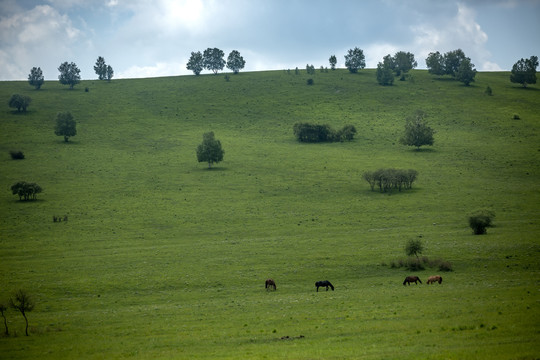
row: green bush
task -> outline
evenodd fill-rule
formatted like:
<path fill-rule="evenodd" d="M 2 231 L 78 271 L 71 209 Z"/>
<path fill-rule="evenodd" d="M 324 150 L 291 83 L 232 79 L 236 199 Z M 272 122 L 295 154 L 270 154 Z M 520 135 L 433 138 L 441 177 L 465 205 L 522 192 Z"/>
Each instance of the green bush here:
<path fill-rule="evenodd" d="M 492 221 L 495 215 L 492 211 L 488 210 L 480 210 L 470 215 L 468 221 L 469 221 L 469 225 L 473 231 L 474 235 L 478 235 L 487 234 L 487 227 L 493 227 Z"/>
<path fill-rule="evenodd" d="M 328 125 L 324 124 L 324 125 L 305 123 L 296 123 L 293 127 L 294 134 L 298 141 L 303 142 L 330 142 L 345 141 L 345 140 L 352 141 L 356 132 L 356 128 L 352 125 L 345 125 L 341 130 L 335 131 Z"/>

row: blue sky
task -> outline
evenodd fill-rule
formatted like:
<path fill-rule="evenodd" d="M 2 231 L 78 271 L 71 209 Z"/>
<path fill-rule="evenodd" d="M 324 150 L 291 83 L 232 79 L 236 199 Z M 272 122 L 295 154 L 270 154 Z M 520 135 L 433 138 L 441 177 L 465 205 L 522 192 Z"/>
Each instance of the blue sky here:
<path fill-rule="evenodd" d="M 58 78 L 58 66 L 65 61 L 77 63 L 83 79 L 97 78 L 93 67 L 99 55 L 115 70 L 115 78 L 149 77 L 193 74 L 185 68 L 191 52 L 217 47 L 225 51 L 225 58 L 231 50 L 238 50 L 246 61 L 245 71 L 303 68 L 308 64 L 327 66 L 330 55 L 336 55 L 339 67 L 344 67 L 344 56 L 350 48 L 359 47 L 365 52 L 367 68 L 374 68 L 383 56 L 405 50 L 414 54 L 420 68 L 425 68 L 425 59 L 431 51 L 445 52 L 461 48 L 479 71 L 509 70 L 518 59 L 540 54 L 540 0 L 325 0 L 33 0 L 0 0 L 0 80 L 25 80 L 33 66 L 41 67 L 46 79 L 53 80 Z"/>

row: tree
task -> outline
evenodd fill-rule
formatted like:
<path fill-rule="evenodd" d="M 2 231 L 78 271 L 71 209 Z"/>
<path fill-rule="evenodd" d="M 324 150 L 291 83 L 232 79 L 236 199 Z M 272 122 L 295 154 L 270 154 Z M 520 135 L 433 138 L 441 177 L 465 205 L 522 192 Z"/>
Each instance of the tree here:
<path fill-rule="evenodd" d="M 5 314 L 5 312 L 7 309 L 7 307 L 2 303 L 0 303 L 0 310 L 1 316 L 2 316 L 4 320 L 5 330 L 5 335 L 8 336 L 9 334 L 8 326 L 7 321 Z"/>
<path fill-rule="evenodd" d="M 435 52 L 435 53 L 431 52 L 426 59 L 426 65 L 428 69 L 428 72 L 434 75 L 441 75 L 439 76 L 445 75 L 445 70 L 444 59 L 443 55 L 441 55 L 439 51 Z"/>
<path fill-rule="evenodd" d="M 80 81 L 80 71 L 76 64 L 72 62 L 71 63 L 65 62 L 59 66 L 58 70 L 60 71 L 59 80 L 61 84 L 70 86 L 70 89 L 73 89 L 74 85 L 78 84 Z"/>
<path fill-rule="evenodd" d="M 17 94 L 14 94 L 10 99 L 9 103 L 9 107 L 13 108 L 17 108 L 17 112 L 21 112 L 21 108 L 23 112 L 26 112 L 27 108 L 30 104 L 32 100 L 29 96 Z"/>
<path fill-rule="evenodd" d="M 539 66 L 538 57 L 532 56 L 528 59 L 524 59 L 522 58 L 513 65 L 511 73 L 510 80 L 513 83 L 518 83 L 525 87 L 529 84 L 536 84 L 537 79 L 536 74 L 536 68 Z"/>
<path fill-rule="evenodd" d="M 329 59 L 330 67 L 331 65 L 331 70 L 335 70 L 336 69 L 337 59 L 335 55 L 331 55 Z"/>
<path fill-rule="evenodd" d="M 197 147 L 196 151 L 198 162 L 208 162 L 208 168 L 211 168 L 212 163 L 217 163 L 223 160 L 224 155 L 224 151 L 219 140 L 215 139 L 213 132 L 208 132 L 203 134 L 203 142 Z"/>
<path fill-rule="evenodd" d="M 377 66 L 377 70 L 376 74 L 377 80 L 380 85 L 392 85 L 394 80 L 393 65 L 392 59 L 389 54 L 383 58 L 383 63 L 379 62 Z"/>
<path fill-rule="evenodd" d="M 204 51 L 203 56 L 203 64 L 205 69 L 210 70 L 216 74 L 224 68 L 226 62 L 223 58 L 224 56 L 224 52 L 217 48 L 209 48 Z"/>
<path fill-rule="evenodd" d="M 33 67 L 30 72 L 28 76 L 28 81 L 30 85 L 35 87 L 36 90 L 39 90 L 44 82 L 44 77 L 42 71 L 39 67 Z"/>
<path fill-rule="evenodd" d="M 405 78 L 405 74 L 417 66 L 417 62 L 414 58 L 414 54 L 407 52 L 399 51 L 392 57 L 392 61 L 393 69 L 397 77 L 398 76 L 402 76 L 403 81 Z"/>
<path fill-rule="evenodd" d="M 54 131 L 55 131 L 55 135 L 60 136 L 64 136 L 64 141 L 68 143 L 68 138 L 77 134 L 76 127 L 76 123 L 73 119 L 73 117 L 70 112 L 62 112 L 57 114 L 56 125 Z"/>
<path fill-rule="evenodd" d="M 21 181 L 11 186 L 12 194 L 19 196 L 19 200 L 22 201 L 36 200 L 36 195 L 44 190 L 36 183 L 28 183 L 24 181 Z"/>
<path fill-rule="evenodd" d="M 232 70 L 234 74 L 237 74 L 240 70 L 244 68 L 246 62 L 237 50 L 234 50 L 229 53 L 226 66 L 231 70 Z"/>
<path fill-rule="evenodd" d="M 469 216 L 469 225 L 473 231 L 474 235 L 479 235 L 486 234 L 488 227 L 493 227 L 492 222 L 495 215 L 492 211 L 488 210 L 478 210 Z"/>
<path fill-rule="evenodd" d="M 357 47 L 353 48 L 355 49 L 349 49 L 347 55 L 345 55 L 345 64 L 348 69 L 351 73 L 357 73 L 358 69 L 362 69 L 365 68 L 365 57 L 362 50 Z"/>
<path fill-rule="evenodd" d="M 10 298 L 10 303 L 11 307 L 21 312 L 25 320 L 26 324 L 25 333 L 28 337 L 28 320 L 26 314 L 27 312 L 31 312 L 34 308 L 35 304 L 32 298 L 28 295 L 26 291 L 20 289 L 14 294 L 14 298 Z"/>
<path fill-rule="evenodd" d="M 200 51 L 196 52 L 191 52 L 191 55 L 186 66 L 188 70 L 193 70 L 194 74 L 198 76 L 204 68 L 203 56 Z"/>
<path fill-rule="evenodd" d="M 421 254 L 423 250 L 423 245 L 420 239 L 412 239 L 408 241 L 406 245 L 405 250 L 407 256 L 416 256 L 418 259 L 418 254 Z"/>
<path fill-rule="evenodd" d="M 114 76 L 114 72 L 112 67 L 109 65 L 107 65 L 106 76 L 107 81 L 110 82 L 113 76 Z"/>
<path fill-rule="evenodd" d="M 416 146 L 418 150 L 422 145 L 433 145 L 434 141 L 433 136 L 435 132 L 431 127 L 430 128 L 424 120 L 425 114 L 422 110 L 418 110 L 415 115 L 407 120 L 403 137 L 400 139 L 400 143 L 404 145 L 411 146 Z"/>
<path fill-rule="evenodd" d="M 99 56 L 94 67 L 95 72 L 98 76 L 99 81 L 100 80 L 102 80 L 106 79 L 107 73 L 107 66 L 103 57 Z"/>
<path fill-rule="evenodd" d="M 456 50 L 447 52 L 444 56 L 444 64 L 445 74 L 455 77 L 457 73 L 462 62 L 467 58 L 464 53 L 460 48 Z"/>
<path fill-rule="evenodd" d="M 474 68 L 474 64 L 472 64 L 469 58 L 464 58 L 466 59 L 463 59 L 455 75 L 456 79 L 461 82 L 462 82 L 466 85 L 464 86 L 469 86 L 470 83 L 475 81 L 474 79 L 476 75 L 477 71 Z"/>

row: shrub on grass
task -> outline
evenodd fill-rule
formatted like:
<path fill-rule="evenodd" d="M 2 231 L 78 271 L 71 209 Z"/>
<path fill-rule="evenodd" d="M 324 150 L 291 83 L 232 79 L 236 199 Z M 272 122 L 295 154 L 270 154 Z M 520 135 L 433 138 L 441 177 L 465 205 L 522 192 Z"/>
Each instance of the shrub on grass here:
<path fill-rule="evenodd" d="M 13 94 L 8 103 L 9 107 L 18 109 L 17 110 L 17 112 L 26 112 L 28 107 L 30 104 L 32 100 L 29 96 L 17 94 Z"/>
<path fill-rule="evenodd" d="M 314 83 L 313 79 L 312 78 L 308 78 L 310 79 L 307 79 L 307 85 L 313 85 Z"/>
<path fill-rule="evenodd" d="M 345 125 L 340 131 L 335 131 L 328 125 L 324 124 L 324 125 L 305 123 L 296 123 L 293 127 L 293 132 L 298 141 L 303 142 L 333 142 L 349 140 L 348 141 L 353 140 L 356 130 L 353 125 Z"/>
<path fill-rule="evenodd" d="M 473 231 L 474 235 L 479 235 L 486 234 L 488 227 L 493 227 L 492 221 L 495 215 L 492 211 L 488 210 L 480 210 L 470 215 L 468 221 L 469 221 L 469 225 Z"/>
<path fill-rule="evenodd" d="M 17 151 L 11 150 L 10 153 L 11 157 L 13 160 L 24 159 L 25 157 L 22 151 Z"/>
<path fill-rule="evenodd" d="M 418 254 L 421 254 L 424 248 L 421 240 L 417 239 L 412 239 L 407 242 L 407 243 L 405 247 L 405 251 L 406 255 L 411 256 L 415 255 L 418 260 Z"/>
<path fill-rule="evenodd" d="M 388 169 L 381 169 L 371 172 L 363 172 L 363 179 L 369 183 L 373 192 L 376 185 L 379 188 L 380 192 L 387 192 L 397 188 L 400 192 L 403 189 L 411 189 L 413 183 L 416 179 L 418 175 L 418 171 L 411 169 L 406 170 L 400 169 L 386 168 Z"/>

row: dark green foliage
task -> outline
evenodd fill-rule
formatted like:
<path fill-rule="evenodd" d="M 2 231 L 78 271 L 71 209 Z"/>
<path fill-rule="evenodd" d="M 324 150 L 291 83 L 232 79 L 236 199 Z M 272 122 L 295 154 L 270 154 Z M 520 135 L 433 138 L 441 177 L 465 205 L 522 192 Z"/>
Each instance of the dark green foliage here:
<path fill-rule="evenodd" d="M 331 55 L 329 59 L 330 67 L 331 65 L 331 70 L 335 70 L 336 69 L 337 59 L 335 55 Z"/>
<path fill-rule="evenodd" d="M 347 55 L 345 55 L 345 64 L 348 70 L 352 73 L 357 73 L 358 70 L 361 69 L 365 68 L 366 63 L 365 62 L 365 57 L 362 50 L 357 47 L 353 48 L 355 49 L 349 49 Z"/>
<path fill-rule="evenodd" d="M 213 132 L 208 132 L 203 134 L 203 142 L 197 147 L 196 151 L 198 162 L 208 162 L 208 168 L 211 168 L 212 163 L 217 163 L 223 160 L 224 155 L 224 151 L 219 140 L 215 139 Z"/>
<path fill-rule="evenodd" d="M 13 151 L 10 151 L 11 158 L 15 160 L 24 159 L 25 157 L 22 151 L 17 151 L 11 150 Z"/>
<path fill-rule="evenodd" d="M 377 66 L 377 70 L 376 74 L 377 80 L 380 85 L 392 85 L 394 81 L 394 76 L 392 59 L 389 54 L 383 58 L 383 63 L 379 62 Z"/>
<path fill-rule="evenodd" d="M 20 181 L 13 185 L 11 187 L 12 194 L 19 196 L 19 201 L 25 201 L 36 200 L 36 196 L 44 190 L 36 183 L 28 183 L 24 181 Z"/>
<path fill-rule="evenodd" d="M 464 53 L 460 48 L 456 50 L 447 52 L 444 56 L 444 64 L 445 74 L 455 77 L 459 69 L 462 62 L 467 58 Z"/>
<path fill-rule="evenodd" d="M 80 75 L 80 70 L 73 61 L 72 63 L 65 62 L 60 65 L 58 69 L 60 72 L 59 78 L 59 82 L 64 85 L 69 85 L 70 89 L 73 89 L 74 85 L 78 84 L 81 78 Z"/>
<path fill-rule="evenodd" d="M 192 70 L 193 71 L 195 75 L 200 75 L 201 72 L 204 68 L 203 56 L 200 51 L 196 52 L 191 52 L 191 55 L 186 66 L 188 70 Z"/>
<path fill-rule="evenodd" d="M 64 136 L 64 142 L 68 142 L 69 137 L 77 135 L 76 127 L 76 123 L 73 118 L 70 112 L 62 112 L 57 114 L 56 124 L 54 129 L 55 135 L 60 136 Z"/>
<path fill-rule="evenodd" d="M 408 118 L 405 127 L 404 134 L 402 138 L 400 138 L 400 143 L 404 145 L 411 146 L 416 146 L 418 150 L 422 145 L 433 145 L 434 141 L 434 137 L 433 136 L 435 132 L 432 128 L 428 126 L 424 120 L 425 114 L 422 110 L 417 110 L 414 116 L 410 118 Z"/>
<path fill-rule="evenodd" d="M 224 55 L 223 51 L 217 48 L 207 48 L 203 54 L 203 64 L 204 68 L 211 71 L 216 75 L 219 71 L 223 69 L 226 63 L 224 59 L 223 60 Z"/>
<path fill-rule="evenodd" d="M 488 85 L 485 90 L 484 93 L 489 96 L 492 96 L 493 94 L 492 88 Z"/>
<path fill-rule="evenodd" d="M 114 75 L 114 72 L 112 67 L 109 65 L 107 65 L 106 74 L 106 78 L 108 82 L 109 80 L 109 83 Z"/>
<path fill-rule="evenodd" d="M 26 324 L 25 333 L 28 337 L 28 320 L 26 314 L 27 312 L 31 312 L 35 307 L 35 303 L 26 291 L 19 289 L 14 295 L 14 297 L 10 298 L 10 303 L 11 307 L 19 311 L 23 316 L 25 320 Z"/>
<path fill-rule="evenodd" d="M 226 66 L 236 74 L 242 69 L 244 68 L 246 62 L 237 50 L 233 50 L 228 56 Z"/>
<path fill-rule="evenodd" d="M 442 56 L 438 50 L 437 52 L 433 53 L 429 53 L 427 58 L 426 59 L 426 65 L 429 73 L 433 74 L 434 75 L 441 75 L 439 76 L 445 75 L 444 59 L 443 54 Z"/>
<path fill-rule="evenodd" d="M 389 265 L 392 268 L 405 268 L 410 271 L 418 271 L 423 270 L 427 267 L 436 268 L 440 271 L 449 272 L 453 271 L 452 264 L 448 261 L 440 259 L 431 260 L 425 256 L 420 257 L 413 257 L 401 258 L 397 260 L 392 260 Z"/>
<path fill-rule="evenodd" d="M 11 96 L 11 97 L 8 104 L 10 108 L 17 108 L 18 113 L 19 112 L 26 112 L 27 108 L 30 104 L 32 100 L 29 96 L 17 94 L 15 94 Z"/>
<path fill-rule="evenodd" d="M 417 67 L 417 63 L 415 59 L 413 54 L 409 52 L 399 51 L 391 59 L 391 64 L 396 76 L 403 76 L 408 72 L 413 69 Z"/>
<path fill-rule="evenodd" d="M 460 65 L 455 75 L 456 80 L 463 82 L 468 87 L 470 83 L 475 81 L 474 79 L 476 75 L 477 71 L 474 68 L 474 64 L 472 64 L 469 58 L 466 58 L 462 60 Z"/>
<path fill-rule="evenodd" d="M 315 69 L 313 65 L 311 65 L 307 64 L 306 66 L 306 70 L 307 74 L 311 75 L 315 74 Z"/>
<path fill-rule="evenodd" d="M 313 85 L 314 83 L 313 79 L 312 78 L 308 78 L 310 79 L 307 79 L 306 83 L 308 84 L 306 85 Z"/>
<path fill-rule="evenodd" d="M 99 81 L 100 80 L 102 80 L 106 79 L 107 75 L 107 66 L 103 57 L 99 56 L 94 67 L 95 72 L 98 76 Z"/>
<path fill-rule="evenodd" d="M 436 75 L 449 75 L 455 78 L 458 73 L 461 65 L 464 60 L 468 60 L 470 65 L 470 58 L 467 58 L 464 53 L 460 48 L 456 50 L 450 51 L 442 55 L 438 51 L 434 53 L 430 53 L 426 59 L 426 63 L 429 73 Z M 463 68 L 462 72 L 464 79 L 470 78 L 470 74 L 467 76 L 464 75 L 466 70 L 472 71 L 472 63 L 471 66 L 467 66 L 467 68 Z"/>
<path fill-rule="evenodd" d="M 469 216 L 468 220 L 469 224 L 475 235 L 479 235 L 486 234 L 488 227 L 493 227 L 492 221 L 495 215 L 492 211 L 488 210 L 479 210 Z"/>
<path fill-rule="evenodd" d="M 35 87 L 37 91 L 39 89 L 40 89 L 42 85 L 44 82 L 44 77 L 42 71 L 39 67 L 33 67 L 30 72 L 29 76 L 28 77 L 28 81 L 30 85 Z"/>
<path fill-rule="evenodd" d="M 536 84 L 537 77 L 536 76 L 536 69 L 539 64 L 537 56 L 532 56 L 528 59 L 524 59 L 522 58 L 513 65 L 511 72 L 510 81 L 513 83 L 518 83 L 525 87 L 529 84 Z"/>
<path fill-rule="evenodd" d="M 399 192 L 403 189 L 411 189 L 413 183 L 416 179 L 418 175 L 418 171 L 411 169 L 405 170 L 399 169 L 387 168 L 385 169 L 381 169 L 371 172 L 368 171 L 363 173 L 363 179 L 369 183 L 372 191 L 377 187 L 379 188 L 380 192 L 387 192 L 397 188 Z"/>
<path fill-rule="evenodd" d="M 352 125 L 345 125 L 340 131 L 335 131 L 328 125 L 324 125 L 305 123 L 296 123 L 293 127 L 294 134 L 298 141 L 314 143 L 319 142 L 323 142 L 352 141 L 356 132 L 356 128 Z"/>
<path fill-rule="evenodd" d="M 421 254 L 424 248 L 423 247 L 422 241 L 419 239 L 412 239 L 407 242 L 407 243 L 405 247 L 405 252 L 407 256 L 416 256 L 418 259 L 418 255 Z"/>

